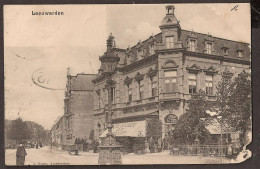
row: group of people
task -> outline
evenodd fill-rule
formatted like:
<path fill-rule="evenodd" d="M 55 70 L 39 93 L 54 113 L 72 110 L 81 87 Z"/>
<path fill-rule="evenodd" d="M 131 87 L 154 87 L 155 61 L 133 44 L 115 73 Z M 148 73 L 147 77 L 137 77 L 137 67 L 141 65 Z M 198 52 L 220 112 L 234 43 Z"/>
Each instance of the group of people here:
<path fill-rule="evenodd" d="M 163 150 L 169 150 L 169 141 L 170 141 L 167 135 L 166 136 L 163 140 L 161 137 L 157 138 L 151 137 L 149 138 L 147 143 L 146 144 L 146 152 L 150 151 L 148 152 L 152 153 L 161 152 Z"/>

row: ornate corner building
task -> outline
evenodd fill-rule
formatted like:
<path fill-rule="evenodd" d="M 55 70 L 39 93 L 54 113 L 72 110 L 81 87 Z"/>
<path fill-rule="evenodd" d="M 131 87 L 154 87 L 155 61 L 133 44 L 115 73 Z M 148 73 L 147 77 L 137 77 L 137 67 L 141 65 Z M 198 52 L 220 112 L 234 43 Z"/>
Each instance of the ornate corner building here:
<path fill-rule="evenodd" d="M 93 129 L 93 112 L 94 98 L 93 100 L 94 86 L 92 82 L 95 75 L 89 74 L 78 74 L 75 76 L 70 75 L 69 69 L 68 67 L 67 77 L 67 81 L 65 94 L 64 105 L 64 112 L 63 116 L 59 118 L 52 128 L 52 141 L 57 143 L 56 144 L 64 150 L 69 150 L 71 145 L 74 145 L 76 139 L 85 139 L 83 140 L 89 139 L 90 134 Z"/>
<path fill-rule="evenodd" d="M 237 75 L 243 70 L 250 71 L 251 66 L 249 44 L 215 37 L 209 34 L 204 34 L 191 31 L 183 30 L 180 25 L 174 14 L 174 6 L 170 5 L 166 7 L 166 15 L 163 19 L 160 26 L 161 33 L 139 42 L 133 47 L 125 49 L 119 49 L 114 46 L 109 50 L 114 54 L 110 56 L 119 58 L 116 65 L 110 65 L 114 67 L 112 76 L 112 80 L 115 82 L 111 89 L 112 113 L 112 118 L 114 126 L 121 124 L 128 126 L 133 122 L 138 122 L 145 121 L 152 118 L 159 119 L 162 123 L 162 137 L 171 130 L 173 129 L 179 116 L 184 113 L 191 96 L 201 89 L 205 91 L 209 100 L 215 100 L 216 84 L 221 80 L 221 72 L 227 70 Z M 93 80 L 94 84 L 94 130 L 95 138 L 98 138 L 106 130 L 106 114 L 108 107 L 108 94 L 105 87 L 107 78 L 102 73 L 104 66 L 110 66 L 102 64 L 102 57 L 100 57 L 101 65 L 98 76 Z M 126 132 L 121 136 L 127 136 Z"/>

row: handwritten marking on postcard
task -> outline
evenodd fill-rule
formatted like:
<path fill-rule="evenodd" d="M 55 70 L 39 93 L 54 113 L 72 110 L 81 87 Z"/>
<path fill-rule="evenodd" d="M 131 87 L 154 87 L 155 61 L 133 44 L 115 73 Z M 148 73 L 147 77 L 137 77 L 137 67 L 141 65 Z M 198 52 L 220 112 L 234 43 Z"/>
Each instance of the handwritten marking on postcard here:
<path fill-rule="evenodd" d="M 237 11 L 238 10 L 238 6 L 240 5 L 236 5 L 230 10 L 233 11 Z"/>

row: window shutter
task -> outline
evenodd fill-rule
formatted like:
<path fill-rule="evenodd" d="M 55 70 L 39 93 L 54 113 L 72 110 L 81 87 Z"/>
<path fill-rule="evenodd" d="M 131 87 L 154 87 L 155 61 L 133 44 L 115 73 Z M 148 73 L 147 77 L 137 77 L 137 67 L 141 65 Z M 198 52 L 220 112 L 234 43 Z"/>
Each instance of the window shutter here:
<path fill-rule="evenodd" d="M 170 87 L 169 83 L 164 84 L 166 85 L 166 92 L 170 92 Z"/>
<path fill-rule="evenodd" d="M 176 92 L 176 87 L 177 87 L 176 83 L 172 83 L 172 92 Z"/>

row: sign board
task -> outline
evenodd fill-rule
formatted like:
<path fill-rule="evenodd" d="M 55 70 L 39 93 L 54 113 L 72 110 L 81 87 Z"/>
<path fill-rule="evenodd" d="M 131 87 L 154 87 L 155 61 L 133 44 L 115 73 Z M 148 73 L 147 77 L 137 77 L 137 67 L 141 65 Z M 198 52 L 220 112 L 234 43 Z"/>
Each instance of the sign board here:
<path fill-rule="evenodd" d="M 178 117 L 176 115 L 172 114 L 168 114 L 164 119 L 165 123 L 167 123 L 176 124 L 178 120 Z"/>
<path fill-rule="evenodd" d="M 146 135 L 146 121 L 135 121 L 133 122 L 122 123 L 114 124 L 113 125 L 112 131 L 115 136 L 122 136 L 139 137 L 145 137 Z M 102 137 L 106 137 L 106 135 L 108 131 L 106 130 L 99 136 Z"/>

